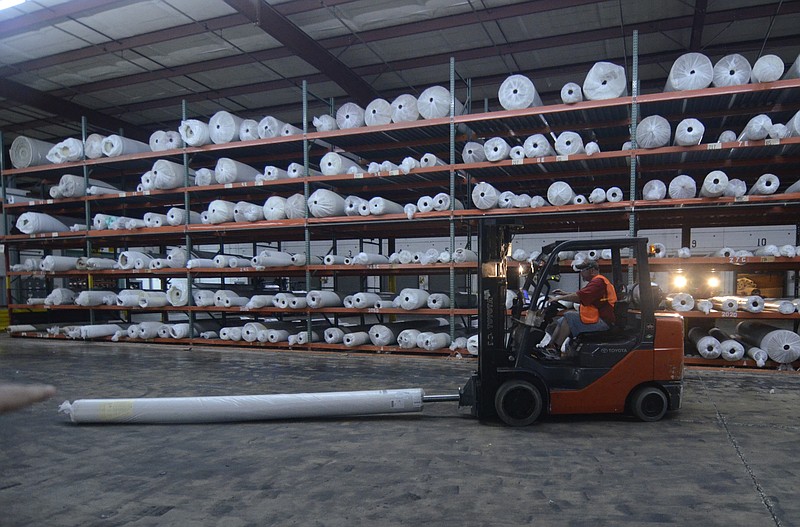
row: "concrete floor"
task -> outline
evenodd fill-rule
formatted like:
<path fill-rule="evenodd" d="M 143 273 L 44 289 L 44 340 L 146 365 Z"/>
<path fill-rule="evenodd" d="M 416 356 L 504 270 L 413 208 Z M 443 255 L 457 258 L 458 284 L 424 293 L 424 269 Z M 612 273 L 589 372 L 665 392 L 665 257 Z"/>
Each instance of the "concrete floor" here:
<path fill-rule="evenodd" d="M 550 418 L 524 430 L 481 424 L 458 412 L 454 403 L 428 404 L 420 415 L 198 425 L 74 425 L 56 411 L 64 399 L 242 394 L 422 387 L 430 393 L 451 393 L 465 381 L 475 362 L 449 360 L 180 349 L 175 347 L 67 343 L 2 337 L 0 341 L 0 381 L 52 383 L 60 389 L 55 399 L 0 416 L 0 526 L 281 526 L 426 525 L 493 526 L 548 525 L 585 526 L 703 525 L 800 526 L 798 443 L 800 428 L 800 374 L 687 370 L 684 409 L 658 423 L 642 423 L 620 416 Z"/>

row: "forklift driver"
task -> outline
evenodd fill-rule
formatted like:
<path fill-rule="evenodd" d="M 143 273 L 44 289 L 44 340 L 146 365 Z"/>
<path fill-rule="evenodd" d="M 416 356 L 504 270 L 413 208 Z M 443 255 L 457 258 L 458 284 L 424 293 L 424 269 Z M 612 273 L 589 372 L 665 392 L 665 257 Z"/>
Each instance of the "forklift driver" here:
<path fill-rule="evenodd" d="M 566 301 L 580 303 L 579 312 L 567 311 L 558 321 L 550 341 L 545 350 L 546 355 L 552 358 L 560 358 L 562 345 L 568 336 L 574 337 L 582 333 L 604 331 L 608 330 L 613 326 L 615 321 L 614 306 L 617 300 L 616 291 L 610 281 L 600 274 L 598 262 L 592 260 L 588 260 L 574 267 L 580 272 L 580 277 L 588 283 L 575 293 L 566 294 L 559 290 L 553 292 L 559 295 L 550 299 L 554 302 Z"/>

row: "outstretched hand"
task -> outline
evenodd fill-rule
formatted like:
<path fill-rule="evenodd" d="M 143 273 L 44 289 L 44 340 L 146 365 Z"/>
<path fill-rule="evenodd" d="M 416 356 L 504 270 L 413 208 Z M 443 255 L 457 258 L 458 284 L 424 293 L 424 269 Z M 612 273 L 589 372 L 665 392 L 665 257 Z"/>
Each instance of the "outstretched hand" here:
<path fill-rule="evenodd" d="M 44 401 L 52 396 L 57 392 L 54 386 L 46 385 L 0 384 L 0 413 L 5 413 L 23 408 L 37 402 Z"/>

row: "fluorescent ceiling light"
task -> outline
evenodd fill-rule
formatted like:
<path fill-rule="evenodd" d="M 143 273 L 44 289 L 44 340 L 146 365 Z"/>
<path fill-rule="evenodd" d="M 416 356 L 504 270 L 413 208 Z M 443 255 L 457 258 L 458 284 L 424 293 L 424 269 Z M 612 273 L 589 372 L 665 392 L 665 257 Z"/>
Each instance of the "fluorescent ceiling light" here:
<path fill-rule="evenodd" d="M 16 6 L 21 4 L 25 2 L 27 0 L 0 0 L 0 10 L 2 10 Z"/>

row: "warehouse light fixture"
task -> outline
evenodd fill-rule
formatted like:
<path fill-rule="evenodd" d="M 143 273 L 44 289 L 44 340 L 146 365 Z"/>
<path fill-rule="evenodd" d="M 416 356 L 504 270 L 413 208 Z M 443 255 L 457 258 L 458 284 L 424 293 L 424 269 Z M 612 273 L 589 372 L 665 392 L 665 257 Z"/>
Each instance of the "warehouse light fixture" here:
<path fill-rule="evenodd" d="M 2 10 L 10 8 L 21 4 L 25 2 L 27 0 L 0 0 L 0 10 Z"/>
<path fill-rule="evenodd" d="M 682 274 L 680 270 L 674 275 L 672 280 L 672 284 L 675 289 L 679 291 L 683 291 L 687 287 L 688 283 L 688 279 L 687 279 L 686 275 Z"/>

